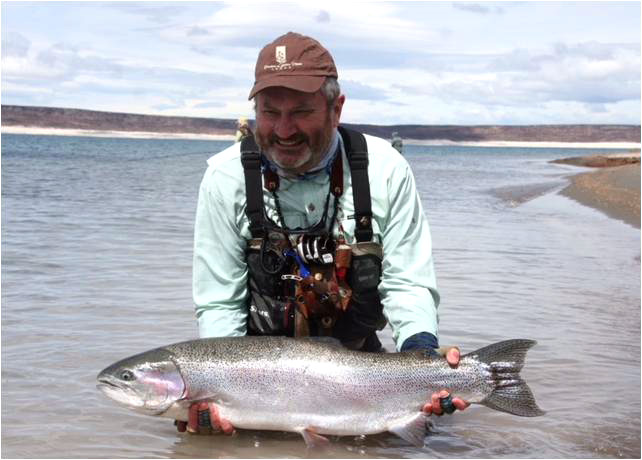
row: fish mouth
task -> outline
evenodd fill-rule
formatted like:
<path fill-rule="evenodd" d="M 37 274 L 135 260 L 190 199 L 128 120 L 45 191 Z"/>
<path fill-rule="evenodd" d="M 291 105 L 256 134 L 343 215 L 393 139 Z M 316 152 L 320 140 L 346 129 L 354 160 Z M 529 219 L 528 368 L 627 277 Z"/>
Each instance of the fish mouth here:
<path fill-rule="evenodd" d="M 96 387 L 101 390 L 106 389 L 121 389 L 121 387 L 106 379 L 99 379 L 97 384 Z"/>
<path fill-rule="evenodd" d="M 96 387 L 103 395 L 128 408 L 139 411 L 144 410 L 145 403 L 136 393 L 129 388 L 123 386 L 106 379 L 99 379 Z"/>
<path fill-rule="evenodd" d="M 108 379 L 104 378 L 105 379 L 98 379 L 96 386 L 96 388 L 109 398 L 119 401 L 122 395 L 127 394 L 131 394 L 131 389 L 128 388 L 117 382 L 112 381 Z"/>
<path fill-rule="evenodd" d="M 109 398 L 121 405 L 137 412 L 154 416 L 161 416 L 171 407 L 172 403 L 159 407 L 149 407 L 147 402 L 138 395 L 136 391 L 118 381 L 114 381 L 108 377 L 97 379 L 96 388 Z"/>

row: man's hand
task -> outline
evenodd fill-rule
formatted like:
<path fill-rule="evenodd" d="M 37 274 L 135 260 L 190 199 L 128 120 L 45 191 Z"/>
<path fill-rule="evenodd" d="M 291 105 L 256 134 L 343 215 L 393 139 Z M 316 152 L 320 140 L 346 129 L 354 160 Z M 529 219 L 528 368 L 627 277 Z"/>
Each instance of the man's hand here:
<path fill-rule="evenodd" d="M 218 409 L 214 403 L 202 402 L 193 403 L 189 408 L 188 422 L 182 421 L 175 421 L 178 432 L 188 432 L 194 434 L 209 434 L 222 431 L 225 435 L 230 435 L 235 432 L 234 428 L 229 421 L 220 417 Z"/>
<path fill-rule="evenodd" d="M 448 391 L 444 390 L 437 393 L 433 393 L 430 402 L 423 406 L 423 411 L 430 415 L 431 414 L 439 416 L 443 415 L 444 411 L 441 404 L 442 399 L 449 397 Z M 439 354 L 446 357 L 446 359 L 450 366 L 454 368 L 458 366 L 460 358 L 460 352 L 458 347 L 441 347 L 436 350 Z M 471 404 L 457 397 L 452 398 L 452 405 L 459 410 L 464 410 Z"/>

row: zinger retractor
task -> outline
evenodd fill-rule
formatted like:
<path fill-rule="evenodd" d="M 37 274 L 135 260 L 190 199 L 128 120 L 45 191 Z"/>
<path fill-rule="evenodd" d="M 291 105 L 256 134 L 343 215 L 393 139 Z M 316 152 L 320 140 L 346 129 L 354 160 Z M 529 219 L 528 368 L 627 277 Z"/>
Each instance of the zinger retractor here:
<path fill-rule="evenodd" d="M 334 261 L 334 253 L 336 245 L 332 237 L 325 235 L 303 235 L 298 239 L 297 251 L 302 260 L 307 263 L 315 263 L 325 265 L 332 264 Z"/>

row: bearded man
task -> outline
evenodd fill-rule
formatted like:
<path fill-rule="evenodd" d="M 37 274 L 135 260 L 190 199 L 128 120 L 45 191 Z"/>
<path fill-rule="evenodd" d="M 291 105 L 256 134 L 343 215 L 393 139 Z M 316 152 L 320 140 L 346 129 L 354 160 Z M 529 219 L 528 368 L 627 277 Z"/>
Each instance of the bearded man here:
<path fill-rule="evenodd" d="M 438 295 L 433 265 L 431 236 L 410 167 L 403 157 L 384 139 L 361 134 L 339 125 L 346 96 L 341 94 L 335 62 L 329 52 L 315 39 L 290 32 L 267 44 L 259 54 L 255 71 L 255 83 L 248 97 L 255 101 L 256 133 L 210 158 L 200 189 L 195 226 L 193 292 L 200 337 L 214 337 L 251 335 L 330 336 L 349 348 L 369 352 L 383 351 L 376 333 L 389 323 L 397 351 L 422 350 L 428 354 L 438 355 Z M 197 432 L 210 425 L 230 434 L 234 427 L 218 417 L 215 403 L 198 403 L 191 406 L 189 423 L 178 422 L 179 429 Z M 451 402 L 446 391 L 434 394 L 423 410 L 440 416 L 446 400 L 450 410 L 467 408 L 467 403 L 455 397 Z M 459 363 L 459 350 L 452 348 L 442 352 L 453 367 Z"/>

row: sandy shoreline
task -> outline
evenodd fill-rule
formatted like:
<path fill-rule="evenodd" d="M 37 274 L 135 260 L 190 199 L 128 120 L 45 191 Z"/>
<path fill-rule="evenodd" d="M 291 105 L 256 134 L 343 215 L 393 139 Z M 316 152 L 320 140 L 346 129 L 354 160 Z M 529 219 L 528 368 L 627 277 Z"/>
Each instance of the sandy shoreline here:
<path fill-rule="evenodd" d="M 424 140 L 404 139 L 404 144 L 413 145 L 436 146 L 459 146 L 482 147 L 535 148 L 589 148 L 593 149 L 597 148 L 610 149 L 640 149 L 642 144 L 638 143 L 624 142 L 533 142 L 511 141 L 488 141 L 470 142 L 466 141 L 458 142 L 447 140 Z"/>
<path fill-rule="evenodd" d="M 175 139 L 206 140 L 235 141 L 235 135 L 219 134 L 172 133 L 167 133 L 136 131 L 115 131 L 93 130 L 49 128 L 15 126 L 2 126 L 0 131 L 5 134 L 45 135 L 68 136 L 93 137 L 126 138 L 141 139 Z"/>
<path fill-rule="evenodd" d="M 570 185 L 563 189 L 560 193 L 584 205 L 589 206 L 602 212 L 609 216 L 623 221 L 635 227 L 640 229 L 640 201 L 641 197 L 640 152 L 635 153 L 606 156 L 595 156 L 591 157 L 567 159 L 565 163 L 579 166 L 599 168 L 595 171 L 585 172 L 572 177 Z"/>
<path fill-rule="evenodd" d="M 130 131 L 106 131 L 71 129 L 48 128 L 17 126 L 2 126 L 0 132 L 10 134 L 49 135 L 72 136 L 105 137 L 128 138 L 167 139 L 186 139 L 231 141 L 235 140 L 235 136 L 231 134 L 205 134 L 183 133 L 138 132 Z M 447 140 L 426 140 L 404 139 L 405 145 L 442 146 L 498 147 L 557 148 L 593 148 L 616 149 L 641 149 L 641 143 L 621 142 L 527 142 L 502 141 L 458 142 Z"/>

